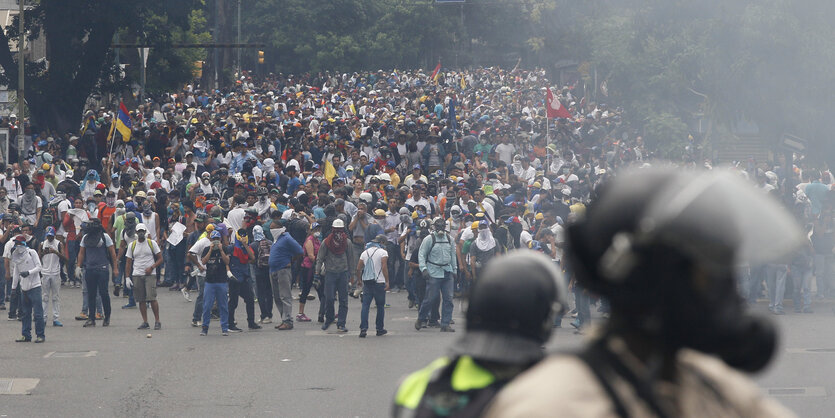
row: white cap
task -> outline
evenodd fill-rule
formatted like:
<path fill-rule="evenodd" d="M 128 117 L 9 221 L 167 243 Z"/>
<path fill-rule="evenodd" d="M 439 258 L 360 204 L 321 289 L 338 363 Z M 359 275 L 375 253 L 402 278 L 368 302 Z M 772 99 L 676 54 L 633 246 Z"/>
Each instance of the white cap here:
<path fill-rule="evenodd" d="M 344 222 L 340 219 L 335 219 L 332 224 L 332 228 L 344 228 Z"/>
<path fill-rule="evenodd" d="M 146 227 L 143 223 L 140 223 L 136 225 L 135 230 L 138 231 L 146 231 L 147 233 L 147 229 Z"/>

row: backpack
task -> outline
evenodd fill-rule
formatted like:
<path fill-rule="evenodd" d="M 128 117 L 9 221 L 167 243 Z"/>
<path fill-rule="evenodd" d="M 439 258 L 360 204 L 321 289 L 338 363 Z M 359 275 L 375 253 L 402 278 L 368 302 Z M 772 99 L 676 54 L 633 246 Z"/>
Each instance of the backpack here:
<path fill-rule="evenodd" d="M 58 213 L 57 205 L 52 205 L 50 204 L 42 211 L 40 224 L 43 226 L 52 226 L 57 230 L 61 225 L 61 219 Z"/>
<path fill-rule="evenodd" d="M 131 254 L 132 258 L 135 254 L 135 252 L 136 244 L 138 240 L 136 238 L 131 244 Z M 153 245 L 151 242 L 152 240 L 146 238 L 145 242 L 146 241 L 150 250 L 151 250 L 151 254 L 153 255 Z"/>
<path fill-rule="evenodd" d="M 368 263 L 365 263 L 364 266 L 361 279 L 364 281 L 376 281 L 377 273 L 374 268 L 373 257 L 380 248 L 376 247 L 374 251 L 370 253 L 368 259 Z"/>
<path fill-rule="evenodd" d="M 443 266 L 447 264 L 439 264 L 429 260 L 429 258 L 436 243 L 436 238 L 434 233 L 430 233 L 431 239 L 431 244 L 428 251 L 427 252 L 427 258 L 426 262 L 437 266 Z M 444 233 L 444 235 L 446 239 L 446 243 L 452 246 L 452 243 L 451 238 L 448 233 Z"/>
<path fill-rule="evenodd" d="M 257 267 L 269 267 L 269 260 L 270 254 L 271 244 L 266 238 L 258 242 L 258 247 Z"/>

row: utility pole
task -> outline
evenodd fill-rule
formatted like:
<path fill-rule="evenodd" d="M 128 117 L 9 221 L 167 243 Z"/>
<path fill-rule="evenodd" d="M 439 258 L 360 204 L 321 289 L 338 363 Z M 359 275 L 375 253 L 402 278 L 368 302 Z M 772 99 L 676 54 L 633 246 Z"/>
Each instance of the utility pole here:
<path fill-rule="evenodd" d="M 25 141 L 25 114 L 24 85 L 25 81 L 24 42 L 25 38 L 24 23 L 25 0 L 19 0 L 19 27 L 18 50 L 18 69 L 19 73 L 17 94 L 18 108 L 18 151 L 19 157 L 18 161 L 22 161 L 26 158 Z"/>
<path fill-rule="evenodd" d="M 214 49 L 214 63 L 213 67 L 214 75 L 214 88 L 219 90 L 219 82 L 218 78 L 219 70 L 219 59 L 220 49 Z M 219 0 L 215 0 L 214 26 L 213 39 L 214 42 L 218 42 L 219 38 Z"/>
<path fill-rule="evenodd" d="M 241 42 L 241 0 L 237 0 L 237 43 L 240 44 Z M 241 50 L 240 45 L 237 49 L 237 67 L 238 77 L 240 77 L 242 72 L 241 58 L 241 54 L 242 48 Z"/>

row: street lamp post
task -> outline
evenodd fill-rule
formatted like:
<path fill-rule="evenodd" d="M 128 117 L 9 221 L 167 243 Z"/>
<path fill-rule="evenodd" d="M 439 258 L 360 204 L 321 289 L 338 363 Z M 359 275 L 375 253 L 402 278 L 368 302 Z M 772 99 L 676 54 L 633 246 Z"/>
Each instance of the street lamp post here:
<path fill-rule="evenodd" d="M 18 151 L 19 157 L 18 161 L 22 161 L 26 158 L 25 141 L 25 111 L 24 88 L 25 78 L 24 74 L 25 68 L 23 44 L 25 35 L 24 28 L 24 20 L 25 0 L 19 0 L 19 27 L 18 50 L 18 72 L 19 70 L 17 97 L 18 105 L 18 140 Z"/>

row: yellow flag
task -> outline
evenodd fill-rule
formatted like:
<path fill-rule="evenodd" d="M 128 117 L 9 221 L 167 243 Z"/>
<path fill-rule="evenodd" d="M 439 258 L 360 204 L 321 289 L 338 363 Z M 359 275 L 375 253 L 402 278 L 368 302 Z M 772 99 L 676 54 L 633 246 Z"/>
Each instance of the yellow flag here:
<path fill-rule="evenodd" d="M 325 177 L 329 184 L 332 184 L 332 180 L 336 175 L 336 171 L 334 167 L 331 162 L 332 161 L 326 161 L 324 165 L 324 171 L 323 173 Z"/>
<path fill-rule="evenodd" d="M 467 83 L 466 85 L 466 81 L 464 77 L 461 77 L 460 84 L 460 86 L 462 90 L 466 89 Z"/>

